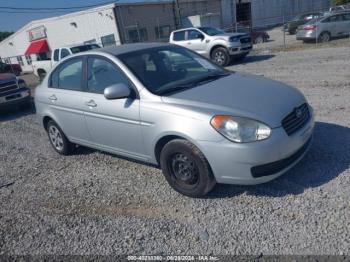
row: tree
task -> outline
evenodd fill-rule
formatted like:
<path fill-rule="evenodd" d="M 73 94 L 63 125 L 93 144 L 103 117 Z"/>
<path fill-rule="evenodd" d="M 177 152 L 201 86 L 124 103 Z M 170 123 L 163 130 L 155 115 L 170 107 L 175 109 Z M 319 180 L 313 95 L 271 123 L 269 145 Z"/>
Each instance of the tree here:
<path fill-rule="evenodd" d="M 14 33 L 12 32 L 4 31 L 0 31 L 0 41 L 4 40 L 6 38 L 12 34 Z"/>
<path fill-rule="evenodd" d="M 343 5 L 349 3 L 350 3 L 350 0 L 332 0 L 333 4 L 336 5 Z"/>

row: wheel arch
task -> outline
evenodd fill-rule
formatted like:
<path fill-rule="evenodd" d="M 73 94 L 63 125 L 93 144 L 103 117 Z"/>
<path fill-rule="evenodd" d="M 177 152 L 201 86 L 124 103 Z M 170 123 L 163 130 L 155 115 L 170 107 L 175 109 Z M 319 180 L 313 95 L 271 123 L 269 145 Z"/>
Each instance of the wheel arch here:
<path fill-rule="evenodd" d="M 216 44 L 212 47 L 211 47 L 209 55 L 210 55 L 210 59 L 212 56 L 212 54 L 215 49 L 219 48 L 223 48 L 227 50 L 227 47 L 221 44 Z"/>
<path fill-rule="evenodd" d="M 186 135 L 178 133 L 166 133 L 168 134 L 164 134 L 157 138 L 155 143 L 154 146 L 154 156 L 157 164 L 159 165 L 160 163 L 160 155 L 162 150 L 166 144 L 173 140 L 178 139 L 186 140 L 194 145 L 204 154 L 204 153 L 201 148 L 195 140 L 191 138 Z"/>

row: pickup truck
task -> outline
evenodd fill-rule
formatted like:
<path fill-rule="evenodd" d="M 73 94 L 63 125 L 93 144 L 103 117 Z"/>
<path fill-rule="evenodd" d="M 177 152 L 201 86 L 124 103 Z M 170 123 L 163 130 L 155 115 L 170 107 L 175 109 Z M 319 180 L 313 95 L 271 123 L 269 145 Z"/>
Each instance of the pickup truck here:
<path fill-rule="evenodd" d="M 0 111 L 4 108 L 12 105 L 19 106 L 29 106 L 31 103 L 30 90 L 27 86 L 24 80 L 17 78 L 14 74 L 10 73 L 0 73 Z"/>
<path fill-rule="evenodd" d="M 252 49 L 253 46 L 251 36 L 246 33 L 225 33 L 224 31 L 210 27 L 194 27 L 173 31 L 170 36 L 170 43 L 182 46 L 192 50 L 212 60 L 220 66 L 227 66 L 233 60 L 242 60 L 247 56 Z"/>
<path fill-rule="evenodd" d="M 90 50 L 98 48 L 100 48 L 100 46 L 96 44 L 86 44 L 84 45 L 75 45 L 58 48 L 53 51 L 51 56 L 51 60 L 32 61 L 32 65 L 34 70 L 34 74 L 40 78 L 42 80 L 55 64 L 64 58 L 68 56 L 73 54 Z"/>

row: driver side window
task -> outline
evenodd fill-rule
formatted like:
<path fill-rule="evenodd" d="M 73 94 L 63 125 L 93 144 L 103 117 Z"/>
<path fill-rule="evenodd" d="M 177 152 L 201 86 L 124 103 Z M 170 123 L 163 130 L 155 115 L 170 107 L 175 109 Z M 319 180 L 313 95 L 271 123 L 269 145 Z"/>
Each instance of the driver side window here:
<path fill-rule="evenodd" d="M 187 33 L 188 31 L 187 36 L 188 40 L 202 39 L 204 38 L 203 33 L 202 35 L 199 31 L 195 30 L 188 30 Z"/>
<path fill-rule="evenodd" d="M 104 89 L 112 85 L 121 83 L 129 85 L 127 78 L 119 71 L 115 65 L 105 59 L 100 58 L 90 57 L 88 59 L 87 82 L 87 86 L 88 92 L 100 94 L 104 94 Z"/>

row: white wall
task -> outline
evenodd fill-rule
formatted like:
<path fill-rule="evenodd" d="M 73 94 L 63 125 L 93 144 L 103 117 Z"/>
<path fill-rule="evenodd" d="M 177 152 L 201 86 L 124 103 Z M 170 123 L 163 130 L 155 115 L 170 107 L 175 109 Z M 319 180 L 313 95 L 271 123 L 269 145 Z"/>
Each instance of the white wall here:
<path fill-rule="evenodd" d="M 52 50 L 66 45 L 79 44 L 89 40 L 96 39 L 97 44 L 101 44 L 101 37 L 107 35 L 114 34 L 116 44 L 120 44 L 120 39 L 113 10 L 113 6 L 92 11 L 86 11 L 54 18 L 35 21 L 22 28 L 14 34 L 0 43 L 0 54 L 1 58 L 9 57 L 15 57 L 21 55 L 24 63 L 22 67 L 23 71 L 32 71 L 32 67 L 27 64 L 24 54 L 30 44 L 28 35 L 28 31 L 39 26 L 44 26 L 46 29 L 47 39 L 50 49 Z M 11 58 L 11 62 L 17 63 L 17 58 Z M 36 55 L 32 55 L 32 61 L 36 59 Z M 77 27 L 71 25 L 72 22 L 76 23 Z"/>

